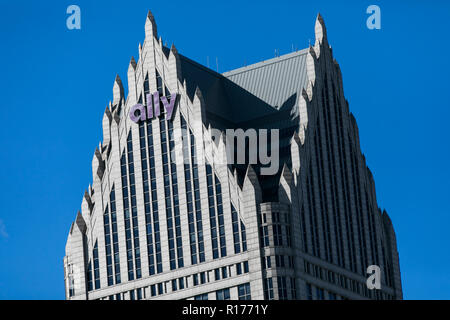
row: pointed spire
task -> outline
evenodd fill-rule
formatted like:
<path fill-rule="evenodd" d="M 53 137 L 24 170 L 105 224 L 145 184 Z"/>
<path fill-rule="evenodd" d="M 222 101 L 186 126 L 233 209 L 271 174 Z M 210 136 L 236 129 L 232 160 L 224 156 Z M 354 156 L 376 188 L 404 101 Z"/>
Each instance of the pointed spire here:
<path fill-rule="evenodd" d="M 152 37 L 156 38 L 158 37 L 157 32 L 157 27 L 155 19 L 153 15 L 149 9 L 147 16 L 145 26 L 145 36 L 146 38 L 150 38 L 150 36 L 154 36 Z"/>
<path fill-rule="evenodd" d="M 122 82 L 118 74 L 117 74 L 114 82 L 113 91 L 113 105 L 115 105 L 119 104 L 124 95 L 124 91 L 123 87 Z"/>
<path fill-rule="evenodd" d="M 80 211 L 78 211 L 77 216 L 75 222 L 79 230 L 84 234 L 86 230 L 87 227 L 86 226 L 85 220 L 84 220 Z"/>
<path fill-rule="evenodd" d="M 110 107 L 106 107 L 105 110 L 102 122 L 103 136 L 103 143 L 104 145 L 108 145 L 110 142 L 110 127 L 112 118 L 110 109 L 108 108 Z"/>
<path fill-rule="evenodd" d="M 325 24 L 323 19 L 320 13 L 318 13 L 315 24 L 315 30 L 316 44 L 318 40 L 320 43 L 321 44 L 325 42 L 327 42 L 327 37 Z"/>
<path fill-rule="evenodd" d="M 170 51 L 174 53 L 173 54 L 177 55 L 178 53 L 178 52 L 174 44 L 172 44 Z"/>
<path fill-rule="evenodd" d="M 128 90 L 128 99 L 129 97 L 131 103 L 133 104 L 135 103 L 137 99 L 136 80 L 136 69 L 137 65 L 135 60 L 134 57 L 131 57 L 127 74 Z"/>
<path fill-rule="evenodd" d="M 137 63 L 136 62 L 133 56 L 132 56 L 130 60 L 129 66 L 129 70 L 131 69 L 136 70 Z"/>

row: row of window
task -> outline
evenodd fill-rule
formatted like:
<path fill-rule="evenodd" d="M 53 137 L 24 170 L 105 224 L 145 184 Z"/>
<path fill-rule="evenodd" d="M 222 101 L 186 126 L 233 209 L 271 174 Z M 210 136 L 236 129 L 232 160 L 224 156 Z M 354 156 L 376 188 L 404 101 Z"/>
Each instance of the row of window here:
<path fill-rule="evenodd" d="M 245 226 L 238 216 L 238 214 L 233 204 L 231 204 L 232 220 L 233 237 L 234 245 L 234 250 L 235 254 L 239 254 L 238 253 L 247 251 L 246 231 Z"/>
<path fill-rule="evenodd" d="M 129 293 L 121 293 L 107 297 L 104 299 L 117 300 L 127 299 L 138 300 L 148 297 L 153 297 L 175 291 L 182 290 L 191 286 L 195 287 L 196 286 L 208 283 L 213 281 L 217 281 L 231 277 L 240 275 L 245 273 L 249 273 L 249 268 L 248 261 L 244 261 L 239 263 L 219 268 L 182 277 L 168 281 L 162 282 L 145 287 L 129 291 Z M 245 287 L 242 293 L 242 299 L 247 296 L 250 297 L 250 289 Z"/>
<path fill-rule="evenodd" d="M 263 278 L 263 282 L 264 300 L 271 300 L 275 299 L 274 290 L 274 280 L 276 280 L 278 297 L 279 300 L 285 300 L 289 299 L 293 300 L 297 299 L 297 290 L 295 278 L 291 277 L 282 276 Z"/>
<path fill-rule="evenodd" d="M 378 299 L 384 295 L 385 295 L 387 300 L 393 298 L 388 294 L 381 294 L 380 290 L 368 290 L 366 283 L 361 283 L 353 279 L 351 279 L 345 276 L 332 271 L 328 270 L 316 265 L 306 261 L 304 263 L 305 272 L 319 279 L 324 280 L 360 295 L 373 299 L 375 298 Z"/>
<path fill-rule="evenodd" d="M 238 295 L 238 300 L 251 300 L 251 293 L 250 286 L 249 282 L 244 284 L 240 285 L 237 287 Z M 216 300 L 230 300 L 230 288 L 226 288 L 226 289 L 217 290 L 215 293 Z M 205 293 L 198 295 L 194 296 L 194 300 L 208 300 L 209 296 L 210 293 Z"/>
<path fill-rule="evenodd" d="M 273 258 L 275 261 L 275 267 L 280 268 L 278 267 L 285 268 L 289 268 L 294 269 L 295 267 L 295 261 L 293 256 L 277 255 L 273 256 L 269 256 L 261 257 L 261 262 L 263 270 L 264 269 L 268 269 L 272 268 L 273 263 L 272 262 Z"/>
<path fill-rule="evenodd" d="M 272 221 L 267 222 L 266 212 L 258 215 L 260 242 L 260 247 L 266 247 L 271 245 L 276 246 L 284 246 L 291 247 L 292 245 L 290 218 L 289 213 L 272 212 Z M 273 236 L 273 243 L 271 243 L 270 238 L 270 231 Z"/>

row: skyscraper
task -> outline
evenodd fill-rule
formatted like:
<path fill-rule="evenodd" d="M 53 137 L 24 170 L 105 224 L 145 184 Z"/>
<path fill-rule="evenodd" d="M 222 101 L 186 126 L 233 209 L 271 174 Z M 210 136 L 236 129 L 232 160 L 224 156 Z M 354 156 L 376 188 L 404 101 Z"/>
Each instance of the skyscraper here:
<path fill-rule="evenodd" d="M 120 77 L 116 77 L 113 88 L 113 99 L 105 111 L 103 119 L 103 140 L 95 151 L 92 163 L 93 181 L 84 195 L 81 208 L 70 228 L 64 260 L 66 299 L 402 299 L 402 291 L 395 233 L 388 214 L 378 208 L 373 177 L 360 150 L 357 124 L 344 97 L 341 72 L 328 43 L 324 22 L 320 14 L 315 21 L 315 46 L 221 74 L 184 57 L 173 47 L 167 48 L 158 36 L 154 17 L 149 12 L 145 26 L 145 41 L 139 48 L 139 60 L 131 59 L 128 70 L 128 92 L 126 96 Z M 381 290 L 367 288 L 367 266 L 378 265 L 381 271 Z M 266 147 L 275 162 L 251 159 L 264 149 L 263 135 L 271 137 Z M 228 130 L 243 133 L 245 139 L 229 138 Z M 244 144 L 230 158 L 228 150 L 240 143 Z M 263 173 L 273 163 L 277 163 L 273 173 Z"/>

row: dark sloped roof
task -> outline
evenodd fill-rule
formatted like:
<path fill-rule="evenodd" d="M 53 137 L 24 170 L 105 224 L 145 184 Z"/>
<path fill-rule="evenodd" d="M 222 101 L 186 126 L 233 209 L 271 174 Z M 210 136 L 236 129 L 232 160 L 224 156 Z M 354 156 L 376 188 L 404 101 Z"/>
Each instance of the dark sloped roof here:
<path fill-rule="evenodd" d="M 302 89 L 306 87 L 307 82 L 306 61 L 307 49 L 296 52 L 221 74 L 197 63 L 184 56 L 179 55 L 180 59 L 182 81 L 186 80 L 187 93 L 192 100 L 197 86 L 201 90 L 206 106 L 206 125 L 221 129 L 234 128 L 277 128 L 285 131 L 280 142 L 280 170 L 285 162 L 290 166 L 290 153 L 287 147 L 293 133 L 298 128 L 297 109 L 297 101 Z M 264 201 L 276 201 L 277 195 L 277 188 L 281 171 L 271 176 L 260 176 L 259 178 L 263 192 Z M 233 164 L 230 169 L 236 169 L 238 174 L 238 182 L 242 183 L 247 166 Z M 258 173 L 261 166 L 257 164 L 253 167 Z"/>

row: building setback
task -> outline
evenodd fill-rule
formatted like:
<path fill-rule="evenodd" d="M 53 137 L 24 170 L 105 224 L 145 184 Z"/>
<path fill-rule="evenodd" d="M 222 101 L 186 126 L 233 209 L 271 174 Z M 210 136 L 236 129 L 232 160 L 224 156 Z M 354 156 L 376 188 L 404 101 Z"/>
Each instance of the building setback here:
<path fill-rule="evenodd" d="M 139 48 L 138 62 L 132 58 L 128 69 L 128 93 L 126 97 L 120 78 L 116 77 L 113 88 L 113 99 L 105 111 L 103 119 L 103 140 L 95 151 L 92 162 L 93 181 L 84 195 L 81 208 L 70 228 L 64 260 L 66 299 L 328 299 L 403 299 L 395 232 L 388 214 L 378 208 L 373 177 L 360 150 L 358 128 L 344 95 L 341 72 L 328 43 L 323 19 L 319 14 L 315 24 L 315 44 L 306 49 L 221 74 L 205 67 L 179 54 L 174 46 L 168 49 L 158 37 L 155 20 L 150 12 L 145 23 L 145 41 Z M 223 153 L 226 148 L 225 129 L 279 129 L 279 147 L 280 165 L 275 175 L 261 175 L 262 164 L 225 164 Z M 381 268 L 381 289 L 368 290 L 366 268 L 375 264 Z M 175 105 L 171 118 L 166 107 L 174 100 Z M 213 131 L 223 132 L 219 139 L 213 139 Z M 142 105 L 140 112 L 134 112 L 137 104 Z"/>

